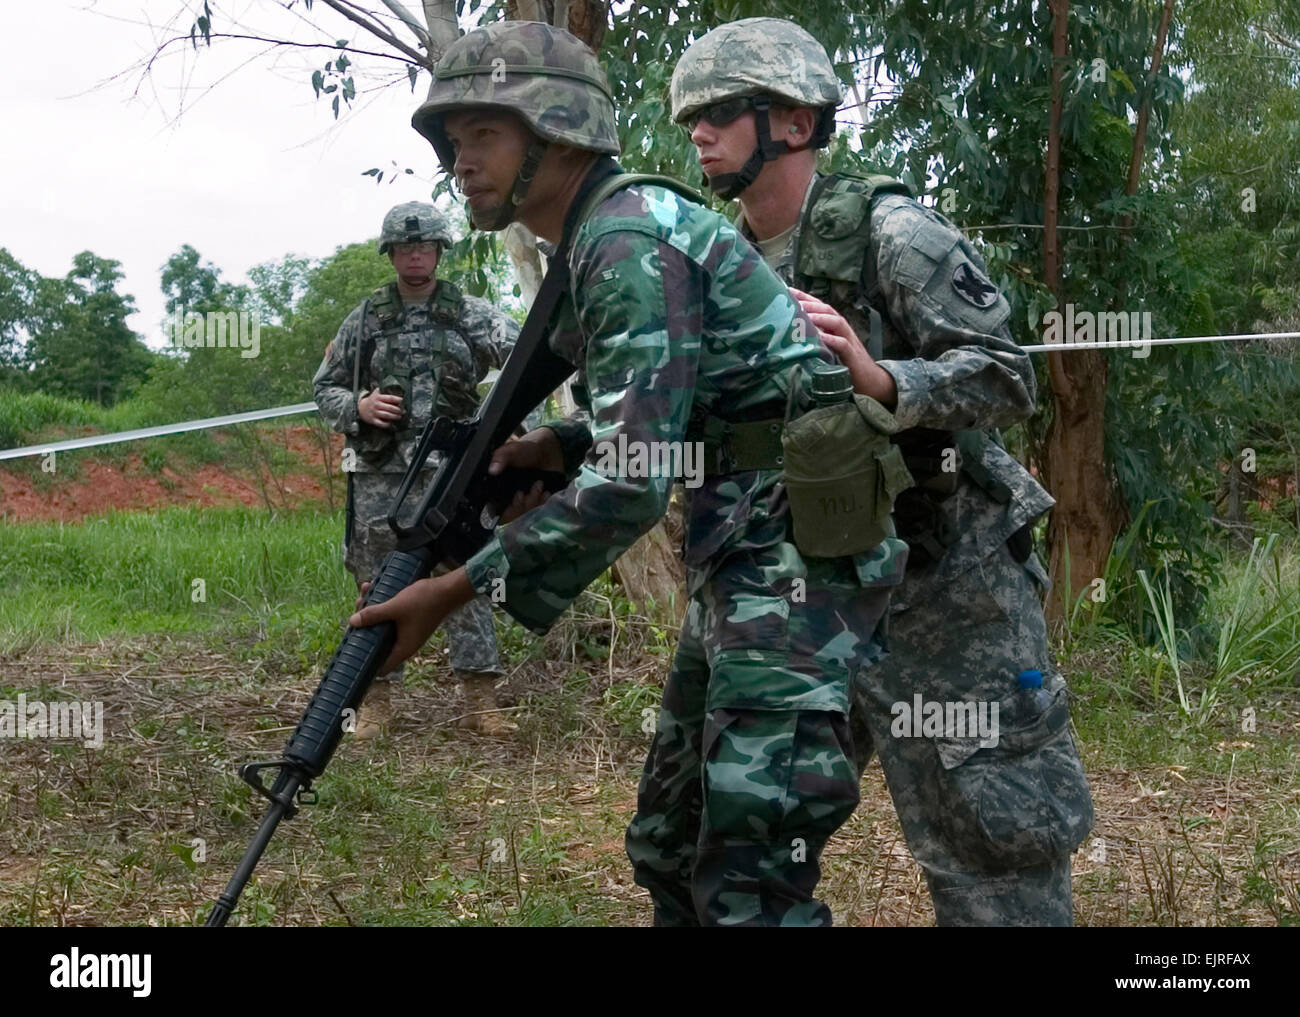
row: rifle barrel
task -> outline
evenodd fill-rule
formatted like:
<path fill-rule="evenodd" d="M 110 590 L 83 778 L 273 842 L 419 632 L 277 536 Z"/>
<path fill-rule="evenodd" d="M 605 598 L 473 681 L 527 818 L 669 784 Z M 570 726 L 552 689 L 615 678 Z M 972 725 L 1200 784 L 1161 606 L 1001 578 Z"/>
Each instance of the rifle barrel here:
<path fill-rule="evenodd" d="M 282 800 L 272 803 L 265 813 L 257 832 L 235 872 L 204 923 L 206 927 L 225 927 L 245 886 L 286 812 L 286 805 Z M 293 775 L 288 782 L 288 801 L 296 794 L 302 781 Z"/>

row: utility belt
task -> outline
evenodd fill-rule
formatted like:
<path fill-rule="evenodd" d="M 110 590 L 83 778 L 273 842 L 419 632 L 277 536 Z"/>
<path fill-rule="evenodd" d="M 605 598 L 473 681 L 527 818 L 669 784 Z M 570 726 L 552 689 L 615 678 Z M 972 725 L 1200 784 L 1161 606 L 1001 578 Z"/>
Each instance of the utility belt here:
<path fill-rule="evenodd" d="M 915 481 L 915 486 L 903 492 L 896 501 L 894 518 L 898 534 L 909 546 L 909 567 L 924 567 L 938 562 L 961 536 L 941 508 L 942 503 L 956 491 L 962 473 L 1001 505 L 1010 504 L 1012 491 L 984 465 L 983 456 L 985 446 L 993 439 L 983 430 L 945 431 L 915 427 L 897 435 L 895 441 Z M 1008 548 L 1016 562 L 1024 563 L 1032 551 L 1032 524 L 1030 520 L 1007 539 Z"/>
<path fill-rule="evenodd" d="M 887 437 L 894 430 L 892 415 L 866 396 L 852 396 L 834 404 L 817 406 L 790 420 L 790 402 L 770 402 L 738 413 L 736 420 L 705 413 L 692 417 L 686 439 L 703 443 L 705 477 L 762 469 L 782 469 L 791 510 L 794 542 L 803 554 L 812 557 L 844 557 L 871 550 L 889 535 L 889 521 L 895 497 L 912 483 L 901 453 Z"/>
<path fill-rule="evenodd" d="M 708 477 L 732 473 L 763 469 L 784 469 L 784 453 L 780 436 L 785 424 L 785 400 L 770 401 L 739 411 L 726 418 L 697 410 L 688 425 L 687 440 L 701 443 L 703 447 L 704 476 Z"/>

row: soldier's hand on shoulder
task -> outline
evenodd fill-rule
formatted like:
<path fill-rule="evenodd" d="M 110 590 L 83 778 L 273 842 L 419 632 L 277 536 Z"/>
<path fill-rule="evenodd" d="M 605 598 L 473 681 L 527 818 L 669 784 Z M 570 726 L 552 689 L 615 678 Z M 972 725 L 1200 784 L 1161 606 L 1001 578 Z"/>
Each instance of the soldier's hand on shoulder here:
<path fill-rule="evenodd" d="M 832 306 L 794 287 L 789 287 L 801 308 L 818 329 L 822 343 L 828 349 L 848 368 L 855 392 L 869 396 L 891 410 L 897 403 L 897 389 L 893 377 L 876 363 L 870 355 L 848 321 Z"/>

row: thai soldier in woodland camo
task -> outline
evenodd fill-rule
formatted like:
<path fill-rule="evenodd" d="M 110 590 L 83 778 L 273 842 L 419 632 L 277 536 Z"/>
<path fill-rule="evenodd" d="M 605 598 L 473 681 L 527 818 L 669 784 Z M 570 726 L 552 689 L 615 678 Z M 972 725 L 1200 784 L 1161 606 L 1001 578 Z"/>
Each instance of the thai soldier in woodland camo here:
<path fill-rule="evenodd" d="M 577 395 L 591 422 L 557 421 L 497 450 L 499 464 L 565 470 L 574 480 L 546 501 L 535 491 L 521 517 L 503 527 L 463 569 L 409 586 L 387 603 L 359 611 L 352 624 L 396 621 L 395 662 L 412 653 L 450 611 L 477 593 L 503 589 L 505 610 L 534 631 L 542 631 L 667 509 L 672 478 L 601 468 L 603 448 L 625 443 L 679 445 L 716 426 L 740 442 L 700 440 L 715 454 L 700 486 L 687 491 L 685 554 L 690 601 L 627 839 L 636 879 L 651 891 L 656 924 L 828 925 L 831 913 L 814 895 L 823 846 L 856 806 L 859 795 L 848 725 L 851 688 L 878 656 L 877 629 L 905 561 L 906 546 L 891 537 L 855 557 L 805 559 L 791 541 L 778 438 L 788 405 L 796 415 L 806 406 L 802 389 L 792 392 L 797 367 L 807 372 L 822 357 L 815 328 L 774 273 L 727 221 L 665 184 L 610 181 L 619 148 L 609 87 L 593 53 L 567 32 L 540 23 L 505 22 L 474 30 L 450 46 L 437 66 L 429 98 L 413 118 L 467 197 L 474 225 L 497 230 L 516 219 L 553 244 L 565 244 L 571 277 L 550 338 L 551 349 L 578 369 Z"/>
<path fill-rule="evenodd" d="M 1048 579 L 1032 548 L 1032 524 L 1054 501 L 1001 446 L 995 430 L 1033 414 L 1036 378 L 1007 330 L 1009 308 L 973 247 L 949 221 L 914 201 L 898 181 L 818 173 L 815 150 L 829 141 L 841 88 L 826 52 L 807 32 L 787 21 L 757 17 L 722 26 L 697 39 L 677 65 L 671 83 L 672 117 L 689 129 L 711 188 L 740 202 L 738 226 L 795 292 L 830 346 L 853 371 L 855 388 L 890 408 L 901 431 L 895 437 L 918 484 L 895 504 L 895 526 L 911 547 L 906 579 L 892 597 L 887 658 L 855 685 L 854 737 L 859 769 L 877 752 L 909 846 L 926 874 L 938 922 L 945 925 L 1071 924 L 1070 855 L 1087 834 L 1094 819 L 1089 792 L 1069 730 L 1066 684 L 1052 661 L 1040 599 Z M 1001 722 L 996 740 L 946 720 L 972 717 L 978 707 Z M 1047 694 L 1029 711 L 1017 680 L 1022 672 L 1039 672 Z M 933 702 L 946 712 L 942 728 L 927 727 L 919 716 Z"/>
<path fill-rule="evenodd" d="M 326 422 L 347 436 L 344 464 L 349 483 L 344 563 L 359 585 L 373 577 L 386 554 L 397 547 L 387 520 L 390 506 L 412 458 L 420 429 L 433 414 L 468 419 L 478 406 L 478 386 L 490 369 L 500 367 L 513 345 L 519 326 L 483 300 L 461 294 L 453 284 L 434 276 L 441 251 L 454 241 L 446 218 L 431 205 L 411 202 L 391 208 L 383 220 L 378 251 L 388 254 L 398 275 L 396 281 L 378 289 L 344 320 L 314 379 L 315 399 Z M 501 671 L 491 609 L 479 598 L 452 615 L 446 622 L 452 669 L 465 687 L 463 726 L 488 734 L 505 734 L 511 729 L 498 711 L 494 688 Z M 377 679 L 362 708 L 355 733 L 360 738 L 374 738 L 391 716 L 391 690 L 401 679 L 401 668 Z M 428 485 L 440 459 L 434 452 L 420 472 L 417 489 Z"/>

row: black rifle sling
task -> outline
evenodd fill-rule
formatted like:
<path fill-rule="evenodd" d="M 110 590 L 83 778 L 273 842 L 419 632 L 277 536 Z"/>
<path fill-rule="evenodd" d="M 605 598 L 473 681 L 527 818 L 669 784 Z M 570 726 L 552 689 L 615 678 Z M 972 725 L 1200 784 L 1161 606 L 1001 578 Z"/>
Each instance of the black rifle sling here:
<path fill-rule="evenodd" d="M 388 519 L 404 548 L 437 540 L 476 478 L 472 469 L 457 468 L 463 463 L 487 463 L 493 450 L 505 442 L 526 416 L 575 371 L 575 366 L 551 351 L 548 341 L 555 312 L 567 290 L 570 273 L 568 259 L 570 244 L 594 187 L 620 170 L 613 158 L 602 158 L 591 168 L 570 205 L 561 240 L 510 355 L 468 429 L 468 439 L 454 457 L 445 458 L 417 509 L 415 527 L 401 526 L 398 516 L 423 461 L 439 439 L 436 418 L 427 426 L 394 502 Z"/>

